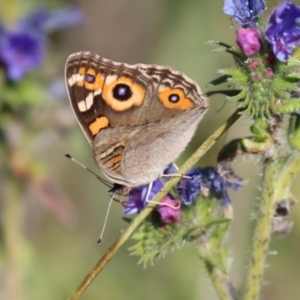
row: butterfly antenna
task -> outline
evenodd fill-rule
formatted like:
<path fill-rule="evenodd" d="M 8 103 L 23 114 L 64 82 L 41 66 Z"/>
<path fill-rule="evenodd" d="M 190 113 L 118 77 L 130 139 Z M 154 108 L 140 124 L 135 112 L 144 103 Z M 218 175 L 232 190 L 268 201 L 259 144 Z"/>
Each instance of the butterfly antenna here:
<path fill-rule="evenodd" d="M 101 177 L 90 169 L 72 157 L 69 153 L 65 153 L 65 157 L 69 158 L 71 160 L 80 166 L 84 169 L 92 174 L 101 182 L 105 185 L 110 188 L 112 187 L 110 182 Z"/>
<path fill-rule="evenodd" d="M 114 197 L 116 193 L 114 193 L 109 202 L 108 208 L 107 209 L 105 218 L 101 232 L 99 238 L 97 242 L 97 245 L 100 245 L 102 241 L 103 237 L 104 231 L 105 230 L 108 219 L 109 212 L 111 207 L 111 205 L 114 199 Z"/>

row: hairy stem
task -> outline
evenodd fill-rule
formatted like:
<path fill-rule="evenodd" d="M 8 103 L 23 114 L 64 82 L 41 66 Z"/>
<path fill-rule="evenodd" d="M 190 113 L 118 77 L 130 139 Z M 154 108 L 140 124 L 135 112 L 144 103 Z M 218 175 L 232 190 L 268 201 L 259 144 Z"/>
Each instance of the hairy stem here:
<path fill-rule="evenodd" d="M 265 263 L 269 245 L 272 229 L 272 220 L 274 213 L 274 185 L 276 178 L 276 161 L 273 156 L 273 160 L 266 163 L 264 174 L 262 197 L 260 205 L 259 215 L 257 219 L 256 229 L 255 229 L 252 252 L 246 287 L 244 300 L 254 300 L 259 299 L 261 287 L 263 282 L 263 278 Z"/>
<path fill-rule="evenodd" d="M 235 289 L 229 277 L 228 273 L 229 245 L 226 243 L 224 243 L 228 230 L 229 224 L 228 219 L 227 222 L 220 223 L 209 230 L 209 238 L 204 236 L 203 238 L 199 240 L 199 245 L 198 249 L 200 257 L 203 261 L 204 265 L 213 285 L 218 296 L 220 300 L 236 300 L 237 298 Z"/>
<path fill-rule="evenodd" d="M 275 202 L 276 201 L 284 200 L 282 198 L 286 189 L 289 188 L 296 174 L 299 172 L 300 168 L 300 157 L 299 152 L 296 152 L 295 155 L 291 156 L 285 164 L 279 176 L 278 177 L 274 186 L 275 188 L 274 194 L 275 198 Z"/>
<path fill-rule="evenodd" d="M 128 240 L 131 235 L 139 226 L 157 205 L 156 203 L 160 201 L 169 191 L 180 179 L 179 177 L 174 177 L 165 184 L 163 188 L 156 196 L 152 201 L 130 224 L 127 228 L 122 234 L 108 250 L 81 283 L 68 300 L 77 300 L 80 296 L 97 276 L 112 258 L 124 243 Z M 184 164 L 180 169 L 178 173 L 184 173 L 188 171 L 214 144 L 227 130 L 240 116 L 241 110 L 238 110 L 232 114 L 227 121 L 212 134 L 196 151 Z"/>
<path fill-rule="evenodd" d="M 217 294 L 220 300 L 236 300 L 237 298 L 235 294 L 235 290 L 229 278 L 228 274 L 223 273 L 220 269 L 217 268 L 207 260 L 204 260 L 205 266 Z"/>

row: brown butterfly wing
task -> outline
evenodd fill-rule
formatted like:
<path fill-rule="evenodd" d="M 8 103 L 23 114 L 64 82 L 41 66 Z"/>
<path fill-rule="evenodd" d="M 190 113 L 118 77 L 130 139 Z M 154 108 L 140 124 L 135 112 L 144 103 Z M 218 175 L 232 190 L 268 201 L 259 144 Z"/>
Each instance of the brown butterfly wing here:
<path fill-rule="evenodd" d="M 65 71 L 66 81 L 69 94 L 69 98 L 74 112 L 82 129 L 91 144 L 95 137 L 102 129 L 109 127 L 128 126 L 134 126 L 141 123 L 145 114 L 141 112 L 143 106 L 145 102 L 149 102 L 153 97 L 154 86 L 152 84 L 151 78 L 146 74 L 141 72 L 134 66 L 118 63 L 111 61 L 91 52 L 80 52 L 70 55 L 67 61 Z"/>
<path fill-rule="evenodd" d="M 66 66 L 66 79 L 71 105 L 81 127 L 93 148 L 96 162 L 105 175 L 114 182 L 130 186 L 135 186 L 149 182 L 157 178 L 167 165 L 178 157 L 192 137 L 200 120 L 208 108 L 207 99 L 203 97 L 200 89 L 196 83 L 180 72 L 174 71 L 167 67 L 140 64 L 131 65 L 114 62 L 90 52 L 77 52 L 68 58 Z"/>

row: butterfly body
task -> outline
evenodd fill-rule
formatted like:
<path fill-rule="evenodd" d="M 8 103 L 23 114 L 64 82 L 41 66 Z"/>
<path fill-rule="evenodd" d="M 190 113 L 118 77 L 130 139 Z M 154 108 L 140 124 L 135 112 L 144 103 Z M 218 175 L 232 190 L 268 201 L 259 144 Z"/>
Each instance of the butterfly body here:
<path fill-rule="evenodd" d="M 92 52 L 78 52 L 69 56 L 66 66 L 66 79 L 71 105 L 81 127 L 93 149 L 95 161 L 103 172 L 112 182 L 129 187 L 133 187 L 148 183 L 158 178 L 168 164 L 174 161 L 184 149 L 192 137 L 199 122 L 208 108 L 208 103 L 197 84 L 185 75 L 167 67 L 140 64 L 132 65 L 116 62 L 103 58 Z"/>

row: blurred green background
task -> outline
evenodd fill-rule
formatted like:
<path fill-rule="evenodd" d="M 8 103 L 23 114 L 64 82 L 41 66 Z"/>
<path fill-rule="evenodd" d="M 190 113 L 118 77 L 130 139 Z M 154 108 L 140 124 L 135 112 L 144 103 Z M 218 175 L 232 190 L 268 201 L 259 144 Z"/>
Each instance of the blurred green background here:
<path fill-rule="evenodd" d="M 43 300 L 66 299 L 127 225 L 122 221 L 123 211 L 119 204 L 114 202 L 102 244 L 98 247 L 96 243 L 103 223 L 109 199 L 107 189 L 92 176 L 63 156 L 66 151 L 81 162 L 100 174 L 94 163 L 91 149 L 73 115 L 65 89 L 58 80 L 51 107 L 31 121 L 39 126 L 46 122 L 47 128 L 36 137 L 35 146 L 23 147 L 28 156 L 37 156 L 46 166 L 47 175 L 58 194 L 51 202 L 42 201 L 34 187 L 21 194 L 20 229 L 20 241 L 15 244 L 21 263 L 16 267 L 21 273 L 22 287 L 20 299 Z M 112 60 L 130 63 L 152 63 L 169 66 L 185 73 L 199 83 L 204 92 L 208 90 L 206 84 L 217 76 L 216 70 L 234 65 L 228 54 L 215 52 L 205 42 L 212 40 L 235 44 L 235 22 L 222 13 L 223 1 L 193 0 L 146 0 L 142 1 L 126 0 L 84 0 L 75 2 L 84 11 L 86 19 L 84 25 L 64 31 L 54 38 L 48 49 L 52 59 L 47 59 L 40 71 L 49 72 L 57 79 L 63 79 L 64 65 L 68 55 L 74 52 L 84 50 L 93 51 Z M 147 269 L 137 264 L 138 259 L 128 255 L 128 242 L 83 295 L 82 300 L 98 299 L 113 300 L 118 299 L 171 300 L 192 299 L 218 299 L 193 246 L 188 246 L 176 251 Z M 228 238 L 231 249 L 232 266 L 231 277 L 238 291 L 242 290 L 250 251 L 252 233 L 261 180 L 261 165 L 258 158 L 249 156 L 237 159 L 233 165 L 236 172 L 250 182 L 240 191 L 231 193 L 234 210 L 234 218 Z M 290 218 L 295 222 L 292 232 L 284 238 L 274 237 L 270 249 L 274 255 L 269 254 L 262 299 L 280 300 L 285 299 L 299 299 L 300 289 L 300 226 L 299 209 L 295 206 Z M 178 160 L 179 165 L 235 110 L 235 103 L 225 102 L 223 97 L 212 97 L 210 110 L 200 125 L 196 135 L 185 152 Z M 245 114 L 198 164 L 202 166 L 215 165 L 217 153 L 224 144 L 233 138 L 249 135 L 249 120 Z M 3 244 L 1 257 L 0 290 L 4 289 L 8 255 Z M 74 3 L 69 1 L 56 1 L 50 5 L 58 8 Z M 7 3 L 0 8 L 2 17 L 12 4 Z M 296 179 L 293 190 L 296 197 L 300 190 Z M 279 1 L 267 1 L 269 11 Z M 49 6 L 46 1 L 39 1 L 40 5 Z M 4 293 L 0 291 L 0 299 L 6 299 Z M 22 9 L 27 9 L 24 3 Z"/>

